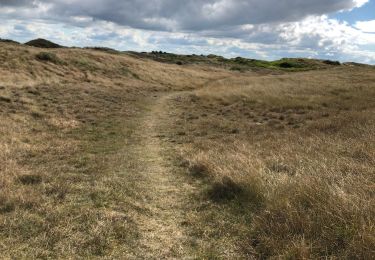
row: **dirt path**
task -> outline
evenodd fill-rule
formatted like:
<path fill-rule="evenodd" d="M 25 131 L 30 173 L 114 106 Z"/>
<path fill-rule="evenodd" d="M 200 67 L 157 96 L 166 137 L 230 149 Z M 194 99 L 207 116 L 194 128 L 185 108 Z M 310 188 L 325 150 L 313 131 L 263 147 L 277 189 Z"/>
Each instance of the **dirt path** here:
<path fill-rule="evenodd" d="M 148 97 L 140 103 L 144 105 L 140 114 L 134 123 L 133 135 L 127 148 L 128 158 L 133 163 L 129 163 L 126 170 L 132 175 L 128 180 L 136 183 L 134 189 L 137 194 L 134 205 L 138 210 L 133 217 L 139 232 L 138 248 L 133 250 L 131 255 L 138 259 L 194 259 L 198 257 L 202 238 L 193 236 L 189 220 L 196 212 L 197 203 L 193 199 L 203 188 L 203 183 L 186 175 L 181 168 L 176 166 L 175 159 L 173 154 L 174 150 L 173 143 L 169 140 L 173 119 L 177 111 L 167 102 L 175 97 L 190 94 L 188 91 L 175 92 L 159 94 L 153 97 Z M 197 88 L 207 87 L 227 77 L 209 81 Z"/>
<path fill-rule="evenodd" d="M 168 125 L 168 118 L 171 113 L 167 107 L 167 100 L 174 94 L 166 94 L 153 100 L 140 120 L 136 131 L 134 146 L 132 148 L 133 157 L 136 161 L 138 172 L 133 173 L 140 175 L 138 186 L 141 188 L 142 192 L 138 201 L 139 207 L 143 209 L 140 214 L 135 217 L 140 235 L 140 247 L 138 251 L 137 257 L 149 259 L 174 258 L 190 258 L 192 253 L 189 248 L 189 244 L 190 239 L 184 229 L 184 223 L 188 212 L 189 198 L 196 189 L 192 183 L 188 181 L 186 176 L 184 177 L 174 165 L 172 159 L 167 158 L 171 156 L 171 152 L 168 148 L 168 143 L 162 139 L 165 126 Z"/>

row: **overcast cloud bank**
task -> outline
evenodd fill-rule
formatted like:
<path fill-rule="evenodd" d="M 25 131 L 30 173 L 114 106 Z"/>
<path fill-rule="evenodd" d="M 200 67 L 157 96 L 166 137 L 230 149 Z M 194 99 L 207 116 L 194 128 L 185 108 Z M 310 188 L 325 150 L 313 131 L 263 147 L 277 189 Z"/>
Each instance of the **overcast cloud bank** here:
<path fill-rule="evenodd" d="M 22 41 L 37 37 L 44 37 L 66 45 L 104 45 L 118 49 L 151 50 L 159 49 L 182 53 L 215 53 L 227 56 L 244 56 L 267 59 L 274 59 L 286 56 L 295 58 L 299 56 L 345 60 L 351 60 L 370 63 L 375 63 L 375 21 L 357 21 L 354 25 L 339 21 L 327 15 L 344 11 L 349 12 L 366 4 L 369 0 L 265 0 L 261 1 L 251 0 L 196 0 L 186 1 L 164 0 L 131 0 L 127 1 L 109 0 L 52 0 L 48 1 L 0 0 L 0 37 L 17 39 Z"/>

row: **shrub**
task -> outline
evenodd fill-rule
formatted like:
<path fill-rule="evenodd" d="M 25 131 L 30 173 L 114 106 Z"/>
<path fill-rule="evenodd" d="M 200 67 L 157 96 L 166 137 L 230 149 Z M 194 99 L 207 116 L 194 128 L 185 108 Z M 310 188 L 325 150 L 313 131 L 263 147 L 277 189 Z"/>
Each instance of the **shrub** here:
<path fill-rule="evenodd" d="M 278 65 L 282 68 L 293 68 L 294 66 L 292 63 L 288 62 L 282 62 Z"/>
<path fill-rule="evenodd" d="M 324 60 L 323 63 L 328 65 L 339 66 L 342 64 L 338 61 Z"/>
<path fill-rule="evenodd" d="M 36 58 L 41 61 L 51 62 L 55 64 L 61 64 L 61 60 L 58 58 L 56 54 L 47 52 L 41 52 L 36 55 Z"/>

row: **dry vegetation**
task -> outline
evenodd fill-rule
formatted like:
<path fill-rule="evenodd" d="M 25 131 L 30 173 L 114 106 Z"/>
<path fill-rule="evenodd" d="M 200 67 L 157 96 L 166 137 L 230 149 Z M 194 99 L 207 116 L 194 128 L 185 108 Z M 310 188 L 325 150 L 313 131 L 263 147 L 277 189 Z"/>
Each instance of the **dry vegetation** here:
<path fill-rule="evenodd" d="M 374 197 L 375 141 L 375 68 L 368 66 L 340 65 L 313 71 L 293 72 L 262 70 L 239 72 L 201 63 L 178 66 L 124 54 L 82 49 L 41 49 L 0 42 L 0 251 L 4 258 L 73 258 L 77 257 L 140 258 L 152 255 L 156 257 L 229 258 L 312 258 L 371 259 L 375 252 L 375 201 Z M 152 197 L 152 182 L 144 180 L 148 169 L 143 169 L 147 163 L 139 158 L 143 154 L 153 162 L 148 165 L 154 166 L 157 155 L 176 164 L 171 169 L 176 175 L 187 174 L 187 179 L 176 178 L 176 186 L 184 186 L 183 180 L 195 187 L 183 208 L 186 212 L 178 221 L 189 239 L 182 247 L 190 249 L 172 252 L 154 252 L 143 244 L 145 228 L 145 220 L 159 217 L 146 206 L 144 194 Z M 152 134 L 164 148 L 154 151 L 153 158 L 147 149 L 132 151 L 150 141 L 136 142 Z M 164 207 L 167 202 L 179 202 L 179 198 L 158 204 Z M 159 175 L 168 167 L 163 162 Z M 151 132 L 143 126 L 155 127 Z M 179 189 L 172 187 L 172 192 L 178 193 Z"/>
<path fill-rule="evenodd" d="M 240 242 L 248 254 L 263 258 L 273 257 L 292 258 L 313 258 L 332 257 L 342 259 L 369 259 L 374 255 L 375 241 L 374 233 L 375 201 L 374 197 L 375 141 L 375 98 L 374 69 L 344 67 L 326 71 L 270 76 L 241 76 L 225 79 L 207 88 L 199 90 L 184 98 L 177 98 L 174 102 L 180 111 L 177 133 L 181 133 L 182 157 L 188 160 L 185 164 L 193 175 L 209 178 L 213 185 L 208 187 L 206 194 L 215 201 L 231 205 L 235 213 L 223 218 L 221 222 L 210 220 L 217 208 L 202 210 L 201 216 L 210 217 L 202 222 L 212 223 L 210 236 L 220 240 L 225 238 L 215 230 L 225 229 L 231 237 L 241 230 Z M 208 227 L 198 226 L 202 233 Z"/>

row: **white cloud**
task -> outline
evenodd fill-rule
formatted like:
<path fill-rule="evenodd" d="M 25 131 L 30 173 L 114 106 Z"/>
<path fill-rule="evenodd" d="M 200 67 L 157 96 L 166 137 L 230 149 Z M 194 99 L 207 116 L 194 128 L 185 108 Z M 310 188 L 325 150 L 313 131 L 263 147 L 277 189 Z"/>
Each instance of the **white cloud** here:
<path fill-rule="evenodd" d="M 355 0 L 354 3 L 355 1 L 355 6 L 358 7 L 360 7 L 364 5 L 370 1 L 368 0 Z"/>
<path fill-rule="evenodd" d="M 0 0 L 0 7 L 16 7 L 7 15 L 14 19 L 22 17 L 43 19 L 60 20 L 74 23 L 74 17 L 91 17 L 95 20 L 100 20 L 140 29 L 175 31 L 188 31 L 215 30 L 227 26 L 238 26 L 246 24 L 257 24 L 281 22 L 298 21 L 310 15 L 319 15 L 346 10 L 350 10 L 365 4 L 368 0 L 261 0 L 201 0 L 187 1 L 165 0 L 129 0 L 125 1 L 111 0 L 104 1 L 100 0 L 36 0 L 32 1 L 20 0 Z"/>
<path fill-rule="evenodd" d="M 131 0 L 127 1 L 71 0 L 30 1 L 18 0 L 13 2 L 9 0 L 0 0 L 0 37 L 17 39 L 23 41 L 38 37 L 44 37 L 64 45 L 92 46 L 99 45 L 125 50 L 147 51 L 160 49 L 166 51 L 185 53 L 214 53 L 227 56 L 246 56 L 256 58 L 273 59 L 289 56 L 296 57 L 300 56 L 309 57 L 338 59 L 344 61 L 354 60 L 375 63 L 375 34 L 369 33 L 374 31 L 374 21 L 357 22 L 354 27 L 330 18 L 323 14 L 343 10 L 349 10 L 364 5 L 368 0 L 286 0 L 282 1 L 270 0 L 201 0 L 187 1 L 163 0 Z"/>
<path fill-rule="evenodd" d="M 354 26 L 358 29 L 362 31 L 363 32 L 371 33 L 375 33 L 375 20 L 370 20 L 372 21 L 357 21 Z"/>

